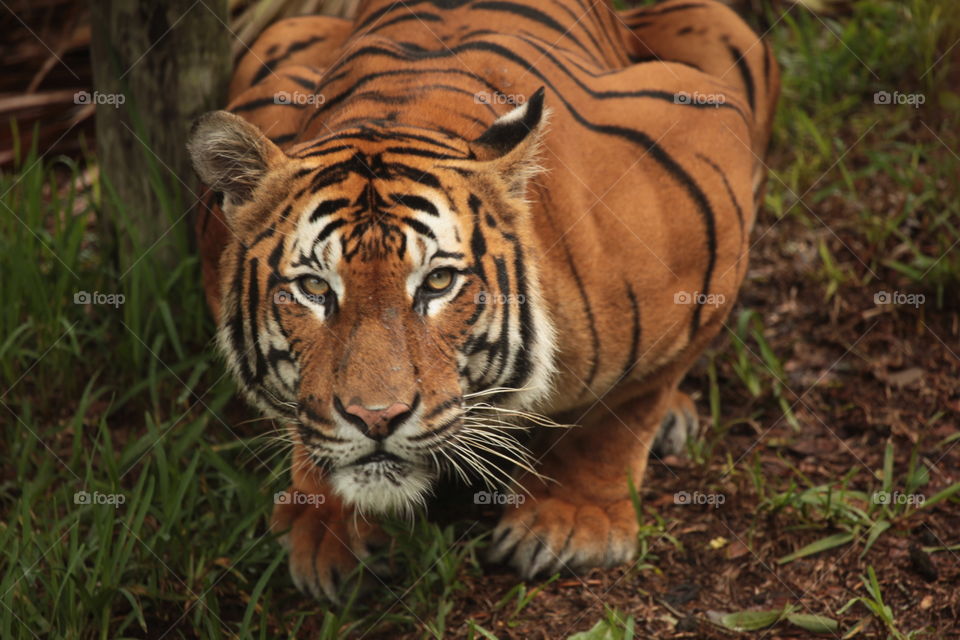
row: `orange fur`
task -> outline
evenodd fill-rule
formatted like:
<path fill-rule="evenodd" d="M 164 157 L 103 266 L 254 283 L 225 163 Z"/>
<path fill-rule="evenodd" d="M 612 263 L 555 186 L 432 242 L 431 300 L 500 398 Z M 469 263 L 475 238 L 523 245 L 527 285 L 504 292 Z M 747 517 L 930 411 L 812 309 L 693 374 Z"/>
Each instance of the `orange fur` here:
<path fill-rule="evenodd" d="M 267 29 L 240 62 L 231 85 L 230 107 L 243 121 L 218 116 L 200 124 L 190 146 L 202 178 L 226 191 L 223 210 L 209 197 L 198 226 L 208 300 L 221 325 L 221 342 L 247 396 L 267 411 L 296 424 L 294 489 L 331 495 L 327 508 L 307 510 L 278 507 L 274 524 L 291 527 L 292 570 L 304 588 L 333 595 L 331 567 L 347 568 L 352 550 L 379 529 L 351 529 L 352 499 L 379 506 L 379 497 L 354 496 L 335 479 L 342 457 L 325 455 L 356 421 L 348 407 L 406 406 L 420 435 L 464 429 L 450 422 L 470 403 L 466 393 L 496 386 L 536 387 L 496 397 L 495 401 L 581 425 L 569 431 L 546 430 L 533 440 L 538 472 L 557 481 L 543 484 L 527 471 L 513 477 L 533 494 L 521 507 L 507 510 L 495 533 L 491 555 L 528 575 L 565 567 L 576 570 L 625 562 L 635 553 L 636 526 L 626 479 L 640 485 L 654 437 L 669 411 L 690 414 L 690 400 L 676 389 L 688 368 L 722 327 L 743 278 L 779 78 L 771 51 L 731 10 L 711 0 L 669 2 L 623 13 L 571 0 L 550 4 L 519 1 L 511 3 L 364 4 L 354 22 L 314 17 L 288 19 Z M 309 216 L 318 218 L 316 250 L 336 264 L 323 273 L 333 293 L 317 306 L 277 303 L 276 295 L 296 297 L 297 243 L 310 238 Z M 435 248 L 462 255 L 455 298 L 418 305 L 423 287 L 411 289 L 412 270 L 429 271 L 425 253 Z M 297 373 L 267 353 L 263 336 L 288 346 Z M 248 197 L 237 165 L 261 180 Z M 325 213 L 321 206 L 332 202 L 353 213 Z M 519 137 L 511 117 L 533 129 Z M 259 131 L 265 136 L 256 145 L 240 142 Z M 540 86 L 549 118 L 538 111 Z"/>

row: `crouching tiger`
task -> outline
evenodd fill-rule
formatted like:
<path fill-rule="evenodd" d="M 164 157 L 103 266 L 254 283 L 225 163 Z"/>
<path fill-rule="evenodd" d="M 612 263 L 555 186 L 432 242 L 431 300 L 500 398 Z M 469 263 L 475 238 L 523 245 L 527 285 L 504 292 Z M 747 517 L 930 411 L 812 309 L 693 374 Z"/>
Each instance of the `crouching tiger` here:
<path fill-rule="evenodd" d="M 207 297 L 218 323 L 218 344 L 248 401 L 289 430 L 292 445 L 292 492 L 325 498 L 276 504 L 271 525 L 285 536 L 293 579 L 305 592 L 336 598 L 339 579 L 387 539 L 376 515 L 412 508 L 447 474 L 465 474 L 530 492 L 523 504 L 506 510 L 491 536 L 490 559 L 514 566 L 523 576 L 625 564 L 635 555 L 637 525 L 627 480 L 640 485 L 650 453 L 677 452 L 696 429 L 698 412 L 678 384 L 727 317 L 747 267 L 748 239 L 764 174 L 763 158 L 778 91 L 778 70 L 770 50 L 734 12 L 713 0 L 673 1 L 625 12 L 579 0 L 425 0 L 413 3 L 372 0 L 361 5 L 355 20 L 300 16 L 271 25 L 241 59 L 232 80 L 228 109 L 203 116 L 187 142 L 196 171 L 208 189 L 197 223 Z M 574 428 L 548 429 L 517 415 L 538 415 Z M 531 431 L 525 450 L 513 439 L 518 425 Z"/>

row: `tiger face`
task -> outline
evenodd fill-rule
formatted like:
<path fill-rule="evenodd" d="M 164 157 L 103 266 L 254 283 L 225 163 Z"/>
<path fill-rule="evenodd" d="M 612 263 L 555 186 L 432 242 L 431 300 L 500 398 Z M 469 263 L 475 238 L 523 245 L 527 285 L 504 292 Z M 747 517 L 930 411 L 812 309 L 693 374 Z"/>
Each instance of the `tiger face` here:
<path fill-rule="evenodd" d="M 323 472 L 337 495 L 362 511 L 381 512 L 407 508 L 420 501 L 443 470 L 478 466 L 477 448 L 506 441 L 471 419 L 471 409 L 494 400 L 500 406 L 532 408 L 546 396 L 553 368 L 554 332 L 542 304 L 536 256 L 530 254 L 531 214 L 523 196 L 527 181 L 536 170 L 536 149 L 542 128 L 543 91 L 472 141 L 433 138 L 396 128 L 347 130 L 282 151 L 242 118 L 220 111 L 199 120 L 188 144 L 196 170 L 205 183 L 223 195 L 222 211 L 232 235 L 222 257 L 218 344 L 247 399 L 267 414 L 289 425 L 296 448 Z"/>

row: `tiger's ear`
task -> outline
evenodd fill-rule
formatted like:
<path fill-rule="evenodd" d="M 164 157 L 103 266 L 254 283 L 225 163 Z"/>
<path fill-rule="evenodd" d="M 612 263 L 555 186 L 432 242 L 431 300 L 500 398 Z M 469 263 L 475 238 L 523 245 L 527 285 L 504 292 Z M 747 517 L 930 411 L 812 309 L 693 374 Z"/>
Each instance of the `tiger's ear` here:
<path fill-rule="evenodd" d="M 490 162 L 491 167 L 505 182 L 509 193 L 516 197 L 524 197 L 528 180 L 541 170 L 537 157 L 542 141 L 547 119 L 544 109 L 545 88 L 541 87 L 523 104 L 497 119 L 471 146 L 479 160 Z"/>
<path fill-rule="evenodd" d="M 187 144 L 193 167 L 203 183 L 215 191 L 224 193 L 224 209 L 230 209 L 248 202 L 269 171 L 283 162 L 286 155 L 255 126 L 237 115 L 224 111 L 214 111 L 201 116 L 192 127 Z"/>

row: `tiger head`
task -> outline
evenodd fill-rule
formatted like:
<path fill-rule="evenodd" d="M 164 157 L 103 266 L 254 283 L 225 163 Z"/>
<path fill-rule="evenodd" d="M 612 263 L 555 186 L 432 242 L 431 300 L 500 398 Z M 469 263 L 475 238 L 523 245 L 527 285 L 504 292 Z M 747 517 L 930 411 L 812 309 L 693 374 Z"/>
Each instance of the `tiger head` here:
<path fill-rule="evenodd" d="M 537 172 L 537 148 L 544 128 L 543 91 L 498 120 L 479 138 L 469 141 L 400 126 L 380 127 L 366 123 L 282 150 L 244 119 L 220 110 L 198 120 L 187 145 L 202 182 L 221 195 L 221 210 L 231 238 L 220 259 L 218 343 L 246 398 L 268 415 L 290 425 L 296 451 L 319 468 L 340 498 L 364 511 L 378 512 L 407 508 L 422 498 L 444 469 L 478 467 L 480 449 L 507 442 L 508 436 L 470 413 L 478 406 L 531 410 L 546 397 L 553 369 L 554 333 L 543 303 L 530 208 L 524 197 L 528 180 Z"/>

